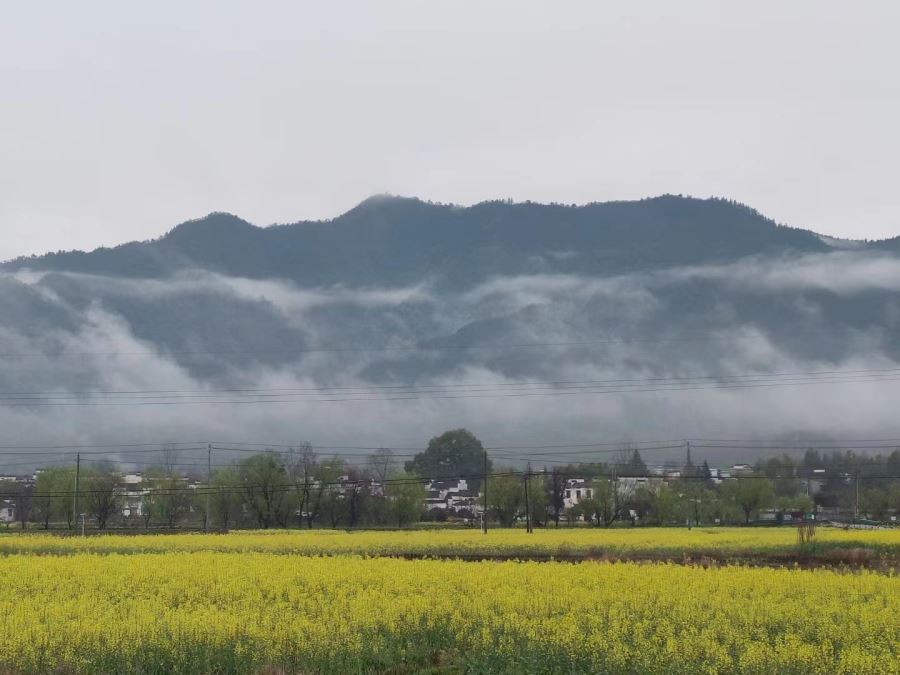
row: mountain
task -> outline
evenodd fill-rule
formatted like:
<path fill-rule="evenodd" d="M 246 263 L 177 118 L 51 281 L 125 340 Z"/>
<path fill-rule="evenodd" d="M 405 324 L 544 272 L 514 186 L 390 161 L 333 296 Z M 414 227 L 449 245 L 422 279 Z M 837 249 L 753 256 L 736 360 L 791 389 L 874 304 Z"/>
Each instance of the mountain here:
<path fill-rule="evenodd" d="M 568 206 L 492 201 L 464 208 L 395 197 L 374 197 L 332 220 L 259 227 L 220 212 L 179 225 L 158 239 L 87 252 L 66 252 L 11 260 L 0 267 L 0 393 L 0 425 L 33 445 L 36 437 L 63 443 L 139 438 L 337 439 L 349 446 L 420 443 L 445 428 L 465 426 L 498 443 L 623 438 L 769 438 L 801 429 L 827 437 L 899 435 L 889 375 L 900 372 L 900 241 L 848 242 L 777 224 L 748 207 L 724 200 L 665 196 L 637 201 Z M 759 378 L 774 373 L 846 371 L 886 374 L 849 395 L 847 385 L 769 387 Z M 484 395 L 484 385 L 571 382 L 620 382 L 609 395 L 555 395 L 552 383 L 526 395 Z M 647 393 L 627 393 L 631 383 L 673 378 L 699 384 L 721 382 L 723 375 L 751 378 L 753 387 L 698 391 L 651 387 Z M 205 406 L 206 390 L 268 392 L 252 405 Z M 84 391 L 133 392 L 110 408 L 81 400 Z M 425 400 L 407 388 L 440 383 L 451 395 Z M 185 401 L 142 399 L 148 390 L 191 392 Z M 311 392 L 325 402 L 296 401 L 287 392 Z M 31 392 L 56 392 L 37 408 Z M 376 397 L 379 403 L 331 401 Z M 322 386 L 341 388 L 319 395 Z"/>
<path fill-rule="evenodd" d="M 748 207 L 720 199 L 701 200 L 668 195 L 634 202 L 613 202 L 574 206 L 493 201 L 465 208 L 394 197 L 373 197 L 333 220 L 258 228 L 230 214 L 218 213 L 180 225 L 158 240 L 84 252 L 66 252 L 14 260 L 3 265 L 6 270 L 31 269 L 148 278 L 169 276 L 187 268 L 255 279 L 278 278 L 309 286 L 340 284 L 360 286 L 403 286 L 429 279 L 449 288 L 472 286 L 494 276 L 534 274 L 572 274 L 600 276 L 667 267 L 729 262 L 746 256 L 822 252 L 832 248 L 812 232 L 780 226 Z"/>

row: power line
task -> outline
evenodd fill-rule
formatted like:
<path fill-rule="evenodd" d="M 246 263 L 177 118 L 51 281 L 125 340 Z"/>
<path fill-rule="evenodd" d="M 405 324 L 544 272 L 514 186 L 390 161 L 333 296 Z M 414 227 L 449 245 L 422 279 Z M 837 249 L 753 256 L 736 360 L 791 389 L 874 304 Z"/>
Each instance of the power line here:
<path fill-rule="evenodd" d="M 724 373 L 705 375 L 579 380 L 530 380 L 460 383 L 389 384 L 316 386 L 312 387 L 258 388 L 96 390 L 49 391 L 0 391 L 0 400 L 21 400 L 68 399 L 91 396 L 103 397 L 110 396 L 158 398 L 169 397 L 208 397 L 223 394 L 234 394 L 266 397 L 309 394 L 333 394 L 360 395 L 386 392 L 393 393 L 421 393 L 488 389 L 495 390 L 547 387 L 559 389 L 572 388 L 607 388 L 604 386 L 631 387 L 677 385 L 746 383 L 751 384 L 781 381 L 830 380 L 837 378 L 883 378 L 900 375 L 900 368 L 873 368 L 869 369 L 852 369 L 740 374 Z"/>
<path fill-rule="evenodd" d="M 511 451 L 520 456 L 541 456 L 591 454 L 614 454 L 636 450 L 644 453 L 679 448 L 688 440 L 695 447 L 718 449 L 803 450 L 842 450 L 891 449 L 900 447 L 900 438 L 854 439 L 719 439 L 699 438 L 671 439 L 600 441 L 577 443 L 483 445 L 485 449 L 495 452 Z M 56 444 L 43 445 L 21 444 L 0 446 L 0 457 L 73 457 L 77 451 L 86 456 L 126 457 L 136 455 L 194 452 L 206 449 L 206 441 L 168 441 L 153 443 Z M 364 457 L 360 452 L 373 452 L 379 450 L 389 450 L 395 458 L 412 457 L 425 449 L 421 446 L 309 444 L 316 453 L 333 456 Z M 302 447 L 306 443 L 288 443 L 268 441 L 212 441 L 213 448 L 220 451 L 236 453 L 256 453 L 266 449 L 285 452 Z"/>
<path fill-rule="evenodd" d="M 107 398 L 80 400 L 56 400 L 52 397 L 42 398 L 31 398 L 11 403 L 5 403 L 6 407 L 98 407 L 107 406 L 122 407 L 145 406 L 275 404 L 319 403 L 336 402 L 379 402 L 425 400 L 542 397 L 650 393 L 665 393 L 691 391 L 732 390 L 816 385 L 823 384 L 852 384 L 886 382 L 897 382 L 900 377 L 860 377 L 853 378 L 827 379 L 808 379 L 791 381 L 781 380 L 732 384 L 728 383 L 705 383 L 692 386 L 645 386 L 633 385 L 617 388 L 566 388 L 556 387 L 527 389 L 513 392 L 503 391 L 448 393 L 441 391 L 418 391 L 403 395 L 394 395 L 401 392 L 393 392 L 385 396 L 360 395 L 354 396 L 334 396 L 326 398 L 311 398 L 299 395 L 282 394 L 258 395 L 227 399 L 206 397 L 199 400 L 182 397 L 146 397 L 141 399 L 127 398 L 111 399 Z"/>

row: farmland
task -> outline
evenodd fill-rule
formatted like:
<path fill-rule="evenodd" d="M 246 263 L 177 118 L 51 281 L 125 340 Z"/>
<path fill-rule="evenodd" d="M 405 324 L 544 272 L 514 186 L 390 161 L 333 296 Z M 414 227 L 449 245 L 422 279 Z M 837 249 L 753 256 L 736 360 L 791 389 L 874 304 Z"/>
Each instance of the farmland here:
<path fill-rule="evenodd" d="M 0 534 L 0 553 L 79 553 L 246 552 L 305 555 L 339 555 L 441 557 L 559 557 L 576 556 L 595 557 L 612 556 L 616 558 L 654 554 L 673 557 L 713 555 L 728 559 L 766 555 L 793 556 L 797 551 L 796 533 L 793 527 L 767 528 L 617 528 L 543 528 L 530 535 L 522 529 L 495 529 L 485 535 L 476 529 L 451 529 L 367 531 L 313 530 L 236 532 L 225 535 L 181 534 L 116 535 L 112 534 L 87 537 L 63 537 L 47 534 Z M 819 527 L 812 551 L 821 555 L 833 551 L 864 549 L 889 560 L 900 558 L 900 529 L 866 531 Z"/>
<path fill-rule="evenodd" d="M 745 552 L 755 547 L 786 551 L 795 543 L 789 530 L 641 530 L 636 537 L 628 530 L 575 529 L 527 534 L 521 531 L 437 531 L 341 533 L 317 531 L 223 534 L 68 537 L 8 534 L 1 537 L 0 598 L 0 672 L 235 672 L 535 672 L 701 672 L 900 673 L 900 613 L 900 578 L 893 571 L 689 566 L 664 563 L 481 561 L 385 558 L 378 554 L 480 552 L 593 550 L 705 550 L 714 544 L 723 553 Z M 821 529 L 822 546 L 875 548 L 895 553 L 900 541 L 896 531 L 854 532 Z"/>

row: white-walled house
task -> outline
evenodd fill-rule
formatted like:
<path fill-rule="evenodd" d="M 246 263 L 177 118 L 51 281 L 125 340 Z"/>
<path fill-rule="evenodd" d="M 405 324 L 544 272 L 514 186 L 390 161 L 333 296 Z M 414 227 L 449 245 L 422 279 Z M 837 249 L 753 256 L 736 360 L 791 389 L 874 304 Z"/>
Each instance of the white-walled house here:
<path fill-rule="evenodd" d="M 457 479 L 445 480 L 437 479 L 429 481 L 426 487 L 426 498 L 425 502 L 426 510 L 439 509 L 455 512 L 466 510 L 475 511 L 478 495 L 470 489 L 466 479 Z"/>
<path fill-rule="evenodd" d="M 593 494 L 592 480 L 584 478 L 575 478 L 567 480 L 564 495 L 564 509 L 572 508 L 578 505 L 582 500 L 592 498 Z"/>
<path fill-rule="evenodd" d="M 122 485 L 122 515 L 127 518 L 130 517 L 141 517 L 144 512 L 144 498 L 145 492 L 143 484 L 143 476 L 139 473 L 131 473 L 123 476 Z"/>
<path fill-rule="evenodd" d="M 16 517 L 15 503 L 10 500 L 2 500 L 0 503 L 0 522 L 7 524 L 15 521 Z"/>

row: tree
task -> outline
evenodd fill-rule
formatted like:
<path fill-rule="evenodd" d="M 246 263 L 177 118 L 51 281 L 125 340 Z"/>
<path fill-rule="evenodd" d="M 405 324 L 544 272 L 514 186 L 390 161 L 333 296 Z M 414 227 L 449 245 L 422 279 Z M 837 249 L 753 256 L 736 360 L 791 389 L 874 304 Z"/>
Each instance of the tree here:
<path fill-rule="evenodd" d="M 387 478 L 392 472 L 395 461 L 392 450 L 388 448 L 379 448 L 368 457 L 368 465 L 373 478 L 383 484 Z"/>
<path fill-rule="evenodd" d="M 648 515 L 658 525 L 664 525 L 671 522 L 676 516 L 678 512 L 679 500 L 677 493 L 667 484 L 661 482 L 650 486 L 639 488 L 640 495 L 637 500 L 644 503 Z"/>
<path fill-rule="evenodd" d="M 119 491 L 121 483 L 121 475 L 112 463 L 103 463 L 97 465 L 84 476 L 84 496 L 87 506 L 86 512 L 90 514 L 96 521 L 98 529 L 102 530 L 107 527 L 112 517 L 116 514 L 119 504 Z"/>
<path fill-rule="evenodd" d="M 891 508 L 891 496 L 888 490 L 884 490 L 879 488 L 868 488 L 860 490 L 860 506 L 861 512 L 867 515 L 874 520 L 881 521 L 885 520 L 888 512 Z"/>
<path fill-rule="evenodd" d="M 558 528 L 560 519 L 565 510 L 565 495 L 567 480 L 567 476 L 560 471 L 558 467 L 554 467 L 548 476 L 546 483 L 546 498 L 556 526 Z"/>
<path fill-rule="evenodd" d="M 45 477 L 46 471 L 42 471 L 38 476 L 33 490 L 31 518 L 40 523 L 44 530 L 48 530 L 50 522 L 53 517 L 54 495 L 52 482 L 49 475 Z"/>
<path fill-rule="evenodd" d="M 55 520 L 64 520 L 70 529 L 74 521 L 73 513 L 74 475 L 74 469 L 63 467 L 49 467 L 39 472 L 37 476 L 32 503 L 32 516 L 40 522 L 45 529 L 49 529 L 50 523 Z"/>
<path fill-rule="evenodd" d="M 633 448 L 630 456 L 624 464 L 619 467 L 618 475 L 628 477 L 642 477 L 648 475 L 648 469 L 637 448 Z"/>
<path fill-rule="evenodd" d="M 247 458 L 241 461 L 238 467 L 238 478 L 243 490 L 247 506 L 255 518 L 260 528 L 267 529 L 275 525 L 286 524 L 289 501 L 288 496 L 289 485 L 287 479 L 285 466 L 278 455 L 271 450 Z"/>
<path fill-rule="evenodd" d="M 240 478 L 233 467 L 224 467 L 214 470 L 211 479 L 211 509 L 216 521 L 222 529 L 228 529 L 236 520 L 240 514 L 243 503 L 241 495 Z"/>
<path fill-rule="evenodd" d="M 745 477 L 728 481 L 723 488 L 724 494 L 743 512 L 745 524 L 749 524 L 752 513 L 772 504 L 774 500 L 774 491 L 772 481 L 762 476 L 752 474 Z"/>
<path fill-rule="evenodd" d="M 592 483 L 592 497 L 585 501 L 585 514 L 590 513 L 591 518 L 596 517 L 598 524 L 603 526 L 608 527 L 621 518 L 627 510 L 628 502 L 626 491 L 628 490 L 615 479 L 599 478 Z"/>
<path fill-rule="evenodd" d="M 290 454 L 289 473 L 291 482 L 294 486 L 298 504 L 298 515 L 302 527 L 303 517 L 306 516 L 308 527 L 312 527 L 313 518 L 311 514 L 312 508 L 312 494 L 317 466 L 317 455 L 309 442 L 304 442 L 296 450 L 291 449 Z"/>
<path fill-rule="evenodd" d="M 145 509 L 151 513 L 144 514 L 146 527 L 151 517 L 171 528 L 183 519 L 190 511 L 194 501 L 193 491 L 188 488 L 184 480 L 177 475 L 161 468 L 149 469 L 145 476 L 148 487 L 148 494 L 149 500 L 145 500 Z"/>
<path fill-rule="evenodd" d="M 403 472 L 393 475 L 385 488 L 386 496 L 390 502 L 392 514 L 399 528 L 417 521 L 422 517 L 426 492 L 424 482 L 415 473 Z"/>
<path fill-rule="evenodd" d="M 484 470 L 484 449 L 479 439 L 466 429 L 455 429 L 444 433 L 431 439 L 426 450 L 418 454 L 410 461 L 406 462 L 405 468 L 407 472 L 428 478 L 447 478 L 462 477 L 466 478 L 473 491 L 479 491 L 481 486 L 481 476 Z M 488 462 L 487 471 L 491 472 L 491 463 Z"/>
<path fill-rule="evenodd" d="M 369 506 L 371 495 L 368 481 L 360 476 L 358 472 L 351 471 L 350 476 L 351 482 L 344 488 L 344 495 L 347 502 L 347 507 L 346 511 L 347 523 L 350 528 L 354 528 L 366 518 Z"/>
<path fill-rule="evenodd" d="M 697 469 L 698 482 L 703 489 L 712 489 L 715 487 L 715 483 L 713 479 L 712 472 L 707 460 L 704 459 L 703 464 Z"/>
<path fill-rule="evenodd" d="M 315 474 L 310 492 L 306 515 L 308 527 L 312 528 L 314 521 L 324 515 L 334 527 L 337 523 L 336 516 L 339 516 L 339 509 L 340 505 L 336 503 L 338 490 L 337 481 L 347 470 L 346 463 L 338 458 L 333 458 L 320 462 L 315 468 Z"/>
<path fill-rule="evenodd" d="M 546 487 L 546 477 L 542 475 L 536 475 L 529 472 L 526 476 L 528 483 L 528 497 L 529 515 L 532 525 L 545 525 L 547 520 L 548 512 L 548 497 Z"/>
<path fill-rule="evenodd" d="M 28 483 L 17 480 L 14 487 L 16 519 L 19 521 L 21 529 L 25 530 L 27 522 L 31 519 L 34 493 L 34 486 Z"/>
<path fill-rule="evenodd" d="M 487 512 L 492 513 L 503 527 L 511 527 L 515 522 L 524 507 L 524 484 L 520 474 L 516 474 L 512 469 L 506 469 L 499 475 L 492 475 L 488 477 L 488 497 Z"/>

